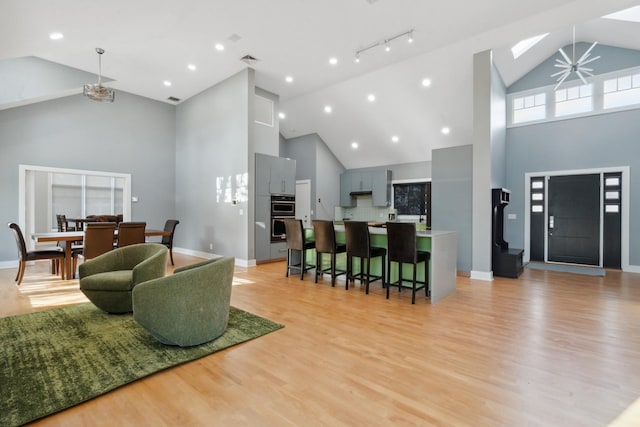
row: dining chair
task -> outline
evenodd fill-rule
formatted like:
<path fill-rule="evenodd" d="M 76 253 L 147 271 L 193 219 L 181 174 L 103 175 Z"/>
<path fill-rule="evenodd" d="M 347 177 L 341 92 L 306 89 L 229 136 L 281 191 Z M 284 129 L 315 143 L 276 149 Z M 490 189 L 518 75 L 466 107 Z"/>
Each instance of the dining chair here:
<path fill-rule="evenodd" d="M 347 266 L 347 280 L 346 289 L 348 290 L 350 279 L 355 284 L 355 277 L 359 277 L 361 284 L 365 283 L 365 293 L 369 294 L 369 283 L 380 279 L 384 288 L 385 280 L 386 282 L 385 268 L 387 249 L 380 247 L 375 247 L 371 246 L 371 240 L 368 223 L 361 221 L 344 221 L 346 240 Z M 382 263 L 380 276 L 371 276 L 371 259 L 380 257 Z M 353 272 L 353 257 L 360 258 L 360 272 L 354 276 Z"/>
<path fill-rule="evenodd" d="M 430 252 L 417 250 L 417 245 L 416 224 L 403 222 L 386 222 L 387 234 L 388 259 L 387 264 L 388 279 L 386 285 L 387 289 L 386 298 L 389 299 L 389 290 L 391 286 L 397 286 L 400 292 L 402 291 L 404 278 L 403 277 L 403 264 L 411 264 L 413 269 L 412 281 L 412 304 L 415 304 L 415 295 L 417 290 L 425 288 L 425 296 L 429 296 L 429 287 L 428 283 L 429 271 Z M 398 281 L 391 283 L 391 265 L 392 261 L 398 263 Z M 424 281 L 417 281 L 417 265 L 422 262 L 425 262 L 424 271 Z"/>
<path fill-rule="evenodd" d="M 75 231 L 75 227 L 70 227 L 68 226 L 68 222 L 65 214 L 56 214 L 56 217 L 58 232 L 60 232 Z"/>
<path fill-rule="evenodd" d="M 134 244 L 145 243 L 145 234 L 146 222 L 122 222 L 118 224 L 118 228 L 117 245 L 118 248 Z"/>
<path fill-rule="evenodd" d="M 170 232 L 171 234 L 163 236 L 160 243 L 166 246 L 169 250 L 169 254 L 170 260 L 172 265 L 174 265 L 173 256 L 172 252 L 174 235 L 176 227 L 179 223 L 180 220 L 170 219 L 165 222 L 164 229 L 165 232 Z"/>
<path fill-rule="evenodd" d="M 19 287 L 21 283 L 26 269 L 26 263 L 29 261 L 45 260 L 46 259 L 51 260 L 52 266 L 52 273 L 60 272 L 63 278 L 64 276 L 65 255 L 61 248 L 47 249 L 28 251 L 26 247 L 24 236 L 18 224 L 14 223 L 8 223 L 8 226 L 12 231 L 16 240 L 19 258 L 18 270 L 15 281 Z"/>
<path fill-rule="evenodd" d="M 307 264 L 306 257 L 306 251 L 315 248 L 315 241 L 312 239 L 305 239 L 305 234 L 302 220 L 290 218 L 291 219 L 284 219 L 286 239 L 287 249 L 286 276 L 287 278 L 291 270 L 296 270 L 300 272 L 300 280 L 303 280 L 306 271 L 315 267 L 313 264 Z M 300 262 L 296 264 L 293 256 L 295 252 L 300 252 Z"/>
<path fill-rule="evenodd" d="M 338 275 L 346 274 L 346 270 L 336 270 L 336 260 L 337 254 L 346 252 L 346 244 L 337 244 L 333 221 L 325 220 L 313 220 L 316 254 L 315 281 L 317 284 L 318 277 L 328 271 L 331 276 L 331 285 L 335 287 L 335 280 Z M 330 267 L 322 269 L 322 254 L 329 254 L 331 259 L 330 263 Z"/>
<path fill-rule="evenodd" d="M 80 256 L 85 260 L 94 258 L 113 249 L 113 244 L 116 227 L 116 222 L 97 222 L 95 223 L 88 223 L 85 225 L 84 238 L 84 243 L 83 248 L 72 252 L 73 260 L 73 272 L 72 277 L 75 278 L 75 274 L 77 267 L 77 261 Z"/>

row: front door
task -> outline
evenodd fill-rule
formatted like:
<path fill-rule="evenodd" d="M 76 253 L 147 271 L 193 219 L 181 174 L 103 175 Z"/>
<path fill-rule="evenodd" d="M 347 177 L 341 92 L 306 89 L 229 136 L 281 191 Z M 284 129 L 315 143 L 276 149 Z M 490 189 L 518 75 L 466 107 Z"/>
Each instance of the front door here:
<path fill-rule="evenodd" d="M 589 265 L 600 265 L 600 174 L 590 174 L 586 175 L 554 176 L 548 179 L 548 261 Z"/>

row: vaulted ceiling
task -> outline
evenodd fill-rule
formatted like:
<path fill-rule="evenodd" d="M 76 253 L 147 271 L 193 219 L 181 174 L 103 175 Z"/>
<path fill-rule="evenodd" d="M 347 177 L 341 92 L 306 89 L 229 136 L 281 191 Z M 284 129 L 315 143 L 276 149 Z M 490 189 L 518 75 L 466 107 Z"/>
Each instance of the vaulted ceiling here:
<path fill-rule="evenodd" d="M 185 100 L 250 65 L 239 59 L 247 54 L 255 57 L 256 85 L 281 96 L 280 110 L 287 115 L 280 123 L 280 132 L 287 138 L 317 132 L 347 168 L 430 160 L 431 149 L 472 143 L 472 54 L 493 48 L 496 65 L 508 86 L 544 59 L 571 42 L 571 27 L 575 24 L 577 41 L 591 41 L 640 50 L 640 24 L 600 19 L 605 14 L 637 5 L 639 1 L 563 0 L 489 0 L 478 2 L 463 0 L 428 2 L 421 0 L 281 0 L 268 2 L 263 0 L 188 0 L 177 2 L 143 0 L 100 3 L 71 0 L 3 0 L 0 18 L 0 61 L 33 56 L 91 73 L 97 70 L 96 46 L 104 49 L 102 72 L 111 80 L 110 87 L 165 102 L 170 96 Z M 508 49 L 519 40 L 546 32 L 551 34 L 516 61 Z M 389 53 L 380 45 L 362 53 L 358 64 L 353 59 L 358 50 L 401 34 L 413 29 L 413 44 L 404 36 L 391 41 Z M 48 39 L 51 32 L 61 32 L 65 38 L 56 41 Z M 428 88 L 421 85 L 426 77 L 432 82 Z M 452 130 L 447 136 L 440 131 L 445 126 Z M 330 115 L 323 111 L 326 105 L 333 107 Z M 357 151 L 351 148 L 352 141 L 360 143 Z M 335 65 L 328 63 L 331 57 L 338 59 Z M 188 63 L 196 66 L 195 72 L 187 68 Z M 218 51 L 215 44 L 223 44 L 224 50 Z"/>

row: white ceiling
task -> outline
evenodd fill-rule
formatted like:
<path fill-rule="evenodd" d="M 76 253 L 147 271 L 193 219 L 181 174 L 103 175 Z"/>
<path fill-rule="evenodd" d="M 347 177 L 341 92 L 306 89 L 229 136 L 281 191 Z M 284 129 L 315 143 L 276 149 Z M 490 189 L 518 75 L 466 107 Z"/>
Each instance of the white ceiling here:
<path fill-rule="evenodd" d="M 169 95 L 185 100 L 248 66 L 239 59 L 248 53 L 255 57 L 256 85 L 280 95 L 281 109 L 287 115 L 280 125 L 281 133 L 288 138 L 317 132 L 347 168 L 430 160 L 432 149 L 472 142 L 472 69 L 473 53 L 492 48 L 496 64 L 508 86 L 561 47 L 571 42 L 571 26 L 576 24 L 577 41 L 594 41 L 615 46 L 640 49 L 640 25 L 596 18 L 640 3 L 636 0 L 486 0 L 482 1 L 460 0 L 436 1 L 414 0 L 199 0 L 167 1 L 149 0 L 94 2 L 75 0 L 3 0 L 0 9 L 0 60 L 32 55 L 89 72 L 97 72 L 96 47 L 104 48 L 103 74 L 115 81 L 108 84 L 116 89 L 167 102 Z M 352 61 L 356 50 L 411 29 L 415 30 L 413 44 L 407 44 L 405 36 L 392 42 L 389 54 L 379 47 L 365 52 L 359 65 Z M 519 40 L 546 32 L 553 33 L 515 62 L 507 49 Z M 52 41 L 47 36 L 55 30 L 64 33 L 64 40 Z M 425 76 L 432 80 L 431 88 L 422 88 L 420 83 Z M 334 107 L 330 116 L 322 112 L 325 104 Z M 327 61 L 331 56 L 338 58 L 338 64 L 332 67 Z M 225 44 L 224 52 L 215 51 L 216 42 Z M 445 125 L 451 128 L 450 136 L 439 131 Z M 368 93 L 376 94 L 375 103 L 367 102 Z M 189 62 L 198 65 L 195 72 L 186 69 Z M 361 144 L 356 152 L 350 147 L 352 140 Z M 174 83 L 169 89 L 162 84 L 165 79 Z M 284 82 L 287 75 L 295 77 L 293 83 Z M 390 141 L 393 134 L 401 139 L 395 144 Z"/>

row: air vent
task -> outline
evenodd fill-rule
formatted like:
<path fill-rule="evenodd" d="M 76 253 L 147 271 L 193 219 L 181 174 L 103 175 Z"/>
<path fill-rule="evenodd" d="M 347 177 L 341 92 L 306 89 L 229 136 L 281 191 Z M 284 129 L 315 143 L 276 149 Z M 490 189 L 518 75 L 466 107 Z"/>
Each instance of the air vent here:
<path fill-rule="evenodd" d="M 248 55 L 243 56 L 240 60 L 250 65 L 256 64 L 255 63 L 259 60 L 251 55 L 247 54 Z"/>
<path fill-rule="evenodd" d="M 228 38 L 229 41 L 234 42 L 234 43 L 239 41 L 242 37 L 239 35 L 235 33 L 233 34 L 231 34 Z"/>
<path fill-rule="evenodd" d="M 180 98 L 175 97 L 171 96 L 166 99 L 173 102 L 179 102 L 180 100 Z"/>

